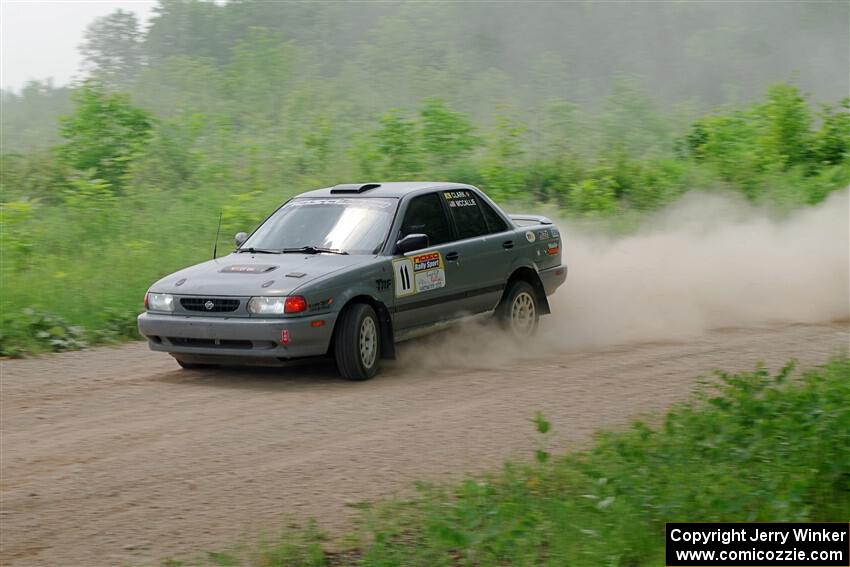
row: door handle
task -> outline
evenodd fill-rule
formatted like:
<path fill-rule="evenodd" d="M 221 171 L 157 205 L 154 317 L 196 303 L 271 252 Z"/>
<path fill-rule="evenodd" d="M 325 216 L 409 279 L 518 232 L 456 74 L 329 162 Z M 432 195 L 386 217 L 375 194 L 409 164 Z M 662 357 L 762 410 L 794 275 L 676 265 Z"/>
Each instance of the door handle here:
<path fill-rule="evenodd" d="M 450 252 L 446 254 L 446 260 L 449 261 L 454 261 L 458 260 L 459 256 L 460 255 L 456 252 Z"/>
<path fill-rule="evenodd" d="M 512 249 L 514 246 L 514 244 L 512 240 L 509 240 L 502 243 L 502 247 L 505 249 Z"/>

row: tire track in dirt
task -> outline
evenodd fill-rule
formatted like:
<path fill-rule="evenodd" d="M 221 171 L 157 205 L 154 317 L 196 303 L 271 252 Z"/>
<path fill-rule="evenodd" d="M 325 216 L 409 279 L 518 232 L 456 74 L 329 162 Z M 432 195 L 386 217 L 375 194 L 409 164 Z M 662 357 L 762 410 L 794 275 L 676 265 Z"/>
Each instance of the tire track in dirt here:
<path fill-rule="evenodd" d="M 2 363 L 1 399 L 2 459 L 0 466 L 0 562 L 4 565 L 92 565 L 157 564 L 165 556 L 182 557 L 228 545 L 257 530 L 275 530 L 287 518 L 317 517 L 324 528 L 345 530 L 353 504 L 408 492 L 414 480 L 454 480 L 466 473 L 492 469 L 508 458 L 528 458 L 535 442 L 529 418 L 540 409 L 554 422 L 557 451 L 586 442 L 597 428 L 621 426 L 640 413 L 663 409 L 691 392 L 698 376 L 714 369 L 749 370 L 759 359 L 775 370 L 792 356 L 808 367 L 848 349 L 848 324 L 842 324 L 769 326 L 715 331 L 689 341 L 630 345 L 578 352 L 541 353 L 497 367 L 409 368 L 413 350 L 450 348 L 443 340 L 401 348 L 400 359 L 371 382 L 349 383 L 339 380 L 330 364 L 313 362 L 282 369 L 219 369 L 206 372 L 180 371 L 167 355 L 149 352 L 142 343 Z"/>

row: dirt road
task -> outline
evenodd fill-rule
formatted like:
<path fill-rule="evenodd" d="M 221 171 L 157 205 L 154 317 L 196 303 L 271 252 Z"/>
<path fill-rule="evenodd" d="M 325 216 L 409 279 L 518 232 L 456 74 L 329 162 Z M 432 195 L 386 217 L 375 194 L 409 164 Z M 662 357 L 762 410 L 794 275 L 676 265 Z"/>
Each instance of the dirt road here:
<path fill-rule="evenodd" d="M 413 480 L 455 479 L 466 472 L 496 467 L 506 458 L 527 458 L 535 441 L 529 418 L 539 409 L 552 419 L 561 447 L 580 445 L 597 428 L 621 425 L 641 412 L 663 408 L 691 392 L 697 375 L 719 367 L 731 370 L 751 368 L 760 358 L 774 369 L 793 356 L 809 367 L 848 347 L 848 324 L 775 326 L 717 331 L 689 341 L 633 345 L 584 352 L 539 354 L 498 368 L 407 366 L 417 358 L 403 349 L 400 360 L 371 382 L 347 383 L 337 379 L 330 365 L 312 365 L 281 369 L 181 371 L 169 356 L 150 352 L 143 343 L 2 363 L 2 501 L 0 565 L 87 565 L 158 564 L 163 557 L 182 557 L 231 544 L 255 529 L 275 530 L 285 518 L 317 517 L 325 528 L 343 529 L 352 504 L 409 490 Z M 433 356 L 439 361 L 441 345 L 434 344 Z"/>

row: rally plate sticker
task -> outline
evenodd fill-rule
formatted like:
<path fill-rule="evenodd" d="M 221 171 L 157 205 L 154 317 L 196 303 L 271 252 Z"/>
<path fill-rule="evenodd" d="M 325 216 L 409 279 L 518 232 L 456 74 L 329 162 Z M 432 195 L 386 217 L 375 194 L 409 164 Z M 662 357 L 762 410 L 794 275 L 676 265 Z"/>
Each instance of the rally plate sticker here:
<path fill-rule="evenodd" d="M 395 284 L 395 297 L 403 297 L 445 287 L 445 271 L 442 256 L 439 251 L 433 251 L 413 255 L 409 257 L 393 260 L 393 268 Z"/>

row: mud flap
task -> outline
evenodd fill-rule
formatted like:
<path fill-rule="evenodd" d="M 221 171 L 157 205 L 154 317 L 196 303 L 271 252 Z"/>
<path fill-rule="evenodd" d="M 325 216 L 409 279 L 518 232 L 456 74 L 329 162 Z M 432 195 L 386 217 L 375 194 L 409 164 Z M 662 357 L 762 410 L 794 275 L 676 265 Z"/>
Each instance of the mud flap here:
<path fill-rule="evenodd" d="M 394 360 L 396 357 L 394 335 L 391 315 L 388 309 L 383 304 L 379 303 L 375 306 L 379 318 L 381 335 L 381 352 L 380 354 L 382 359 Z"/>

